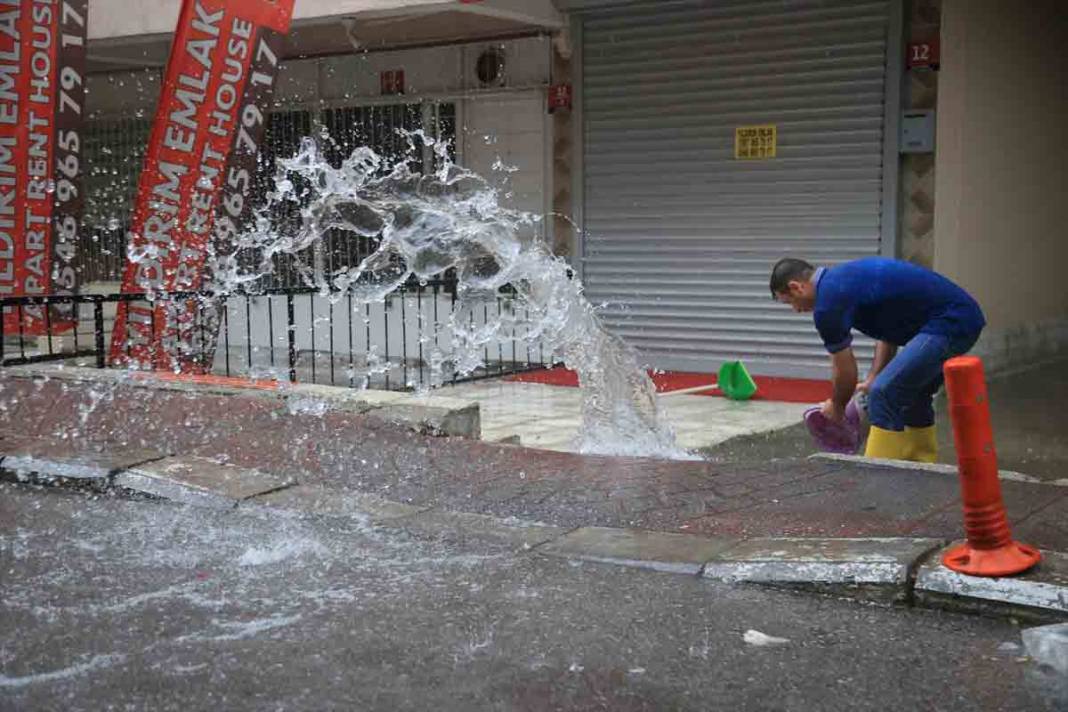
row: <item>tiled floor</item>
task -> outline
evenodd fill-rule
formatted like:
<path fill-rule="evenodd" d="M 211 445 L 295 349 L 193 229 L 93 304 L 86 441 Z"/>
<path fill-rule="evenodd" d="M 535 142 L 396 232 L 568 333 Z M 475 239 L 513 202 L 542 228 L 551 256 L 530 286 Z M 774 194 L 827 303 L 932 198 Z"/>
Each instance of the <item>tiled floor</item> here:
<path fill-rule="evenodd" d="M 440 393 L 480 402 L 483 441 L 497 441 L 518 436 L 521 444 L 527 447 L 573 452 L 573 443 L 580 424 L 581 395 L 578 388 L 495 380 L 463 384 L 442 389 Z M 772 431 L 798 423 L 807 405 L 764 401 L 732 401 L 725 398 L 694 395 L 660 396 L 660 402 L 676 432 L 680 446 L 690 449 L 712 446 L 737 436 Z"/>

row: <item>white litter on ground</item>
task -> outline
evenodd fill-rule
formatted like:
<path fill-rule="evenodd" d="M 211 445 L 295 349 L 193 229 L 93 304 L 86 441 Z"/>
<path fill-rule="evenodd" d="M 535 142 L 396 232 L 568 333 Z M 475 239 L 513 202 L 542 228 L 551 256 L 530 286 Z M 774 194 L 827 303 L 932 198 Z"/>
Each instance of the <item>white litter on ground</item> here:
<path fill-rule="evenodd" d="M 766 646 L 781 645 L 791 643 L 788 639 L 770 636 L 756 630 L 750 629 L 745 632 L 743 636 L 743 641 L 748 644 L 756 646 Z"/>

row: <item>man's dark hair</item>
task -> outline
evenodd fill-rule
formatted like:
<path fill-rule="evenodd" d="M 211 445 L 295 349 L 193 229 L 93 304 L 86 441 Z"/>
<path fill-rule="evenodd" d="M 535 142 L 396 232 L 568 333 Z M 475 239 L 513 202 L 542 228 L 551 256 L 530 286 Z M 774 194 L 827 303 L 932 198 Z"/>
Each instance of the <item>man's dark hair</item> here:
<path fill-rule="evenodd" d="M 773 267 L 770 280 L 771 297 L 776 298 L 778 294 L 788 291 L 788 282 L 793 281 L 808 281 L 815 272 L 815 267 L 806 261 L 795 258 L 787 257 L 779 260 Z"/>

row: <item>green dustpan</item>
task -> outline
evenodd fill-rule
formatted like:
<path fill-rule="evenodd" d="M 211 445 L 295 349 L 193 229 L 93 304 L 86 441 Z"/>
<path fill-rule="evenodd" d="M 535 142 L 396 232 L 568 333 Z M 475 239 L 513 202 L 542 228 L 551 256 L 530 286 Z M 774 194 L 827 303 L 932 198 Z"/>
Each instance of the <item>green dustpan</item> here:
<path fill-rule="evenodd" d="M 718 372 L 717 385 L 720 391 L 729 398 L 735 400 L 749 400 L 757 391 L 757 385 L 741 361 L 731 361 L 723 363 Z"/>

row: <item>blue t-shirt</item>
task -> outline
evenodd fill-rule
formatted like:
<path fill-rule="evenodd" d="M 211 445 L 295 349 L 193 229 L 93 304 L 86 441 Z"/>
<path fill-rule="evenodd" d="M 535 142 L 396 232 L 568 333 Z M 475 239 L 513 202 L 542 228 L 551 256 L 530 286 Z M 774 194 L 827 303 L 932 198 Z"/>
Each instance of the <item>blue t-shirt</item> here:
<path fill-rule="evenodd" d="M 815 277 L 817 293 L 814 314 L 815 325 L 828 351 L 834 353 L 852 345 L 851 329 L 856 329 L 872 338 L 901 346 L 920 333 L 943 335 L 954 341 L 976 338 L 986 323 L 978 303 L 964 290 L 943 276 L 907 262 L 876 257 L 848 262 L 818 271 Z"/>

